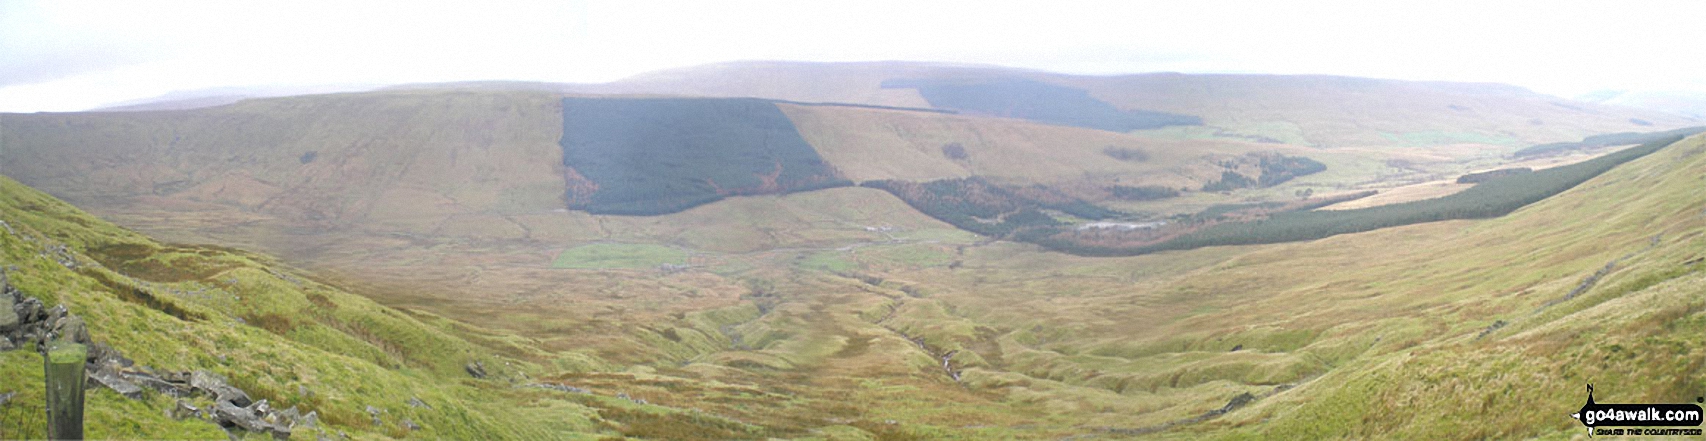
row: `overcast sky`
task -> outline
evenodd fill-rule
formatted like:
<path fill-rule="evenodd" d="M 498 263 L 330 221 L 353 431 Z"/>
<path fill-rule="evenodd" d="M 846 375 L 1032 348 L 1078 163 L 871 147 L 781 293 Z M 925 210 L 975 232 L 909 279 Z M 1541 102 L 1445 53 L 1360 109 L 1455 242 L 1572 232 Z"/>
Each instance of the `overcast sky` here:
<path fill-rule="evenodd" d="M 1111 1 L 1107 2 L 883 1 L 547 2 L 299 1 L 277 2 L 187 1 L 0 1 L 0 111 L 69 111 L 178 91 L 220 87 L 379 84 L 500 79 L 563 82 L 604 82 L 651 70 L 737 60 L 869 61 L 904 60 L 995 64 L 1070 73 L 1103 74 L 1163 71 L 1240 73 L 1325 74 L 1420 80 L 1503 82 L 1565 97 L 1603 89 L 1706 90 L 1706 2 L 1696 1 L 1319 1 Z"/>

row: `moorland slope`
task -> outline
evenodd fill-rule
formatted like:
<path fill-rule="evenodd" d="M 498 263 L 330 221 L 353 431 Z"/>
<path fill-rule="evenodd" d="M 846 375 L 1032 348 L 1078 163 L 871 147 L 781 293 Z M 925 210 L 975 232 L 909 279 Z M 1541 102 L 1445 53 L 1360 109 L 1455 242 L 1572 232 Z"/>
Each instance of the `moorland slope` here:
<path fill-rule="evenodd" d="M 90 327 L 128 354 L 164 348 L 189 359 L 133 355 L 141 363 L 166 369 L 213 369 L 281 403 L 314 403 L 290 394 L 301 378 L 340 378 L 331 388 L 437 431 L 446 421 L 389 407 L 410 397 L 356 385 L 388 384 L 469 415 L 468 433 L 526 418 L 505 435 L 598 433 L 669 439 L 785 438 L 1052 439 L 1071 436 L 1444 438 L 1569 437 L 1581 428 L 1563 416 L 1580 403 L 1582 382 L 1594 382 L 1607 402 L 1681 402 L 1706 393 L 1698 360 L 1706 307 L 1698 298 L 1706 236 L 1706 201 L 1700 197 L 1706 150 L 1700 135 L 1666 147 L 1499 218 L 1424 223 L 1283 244 L 1210 247 L 1130 257 L 1079 257 L 973 235 L 921 213 L 890 192 L 857 187 L 735 197 L 656 216 L 601 215 L 565 209 L 563 96 L 550 91 L 409 90 L 245 101 L 231 106 L 171 112 L 0 115 L 1 172 L 140 231 L 186 245 L 165 245 L 104 223 L 15 184 L 7 184 L 5 221 L 20 228 L 6 242 L 14 282 L 32 296 L 69 304 L 80 315 L 132 328 Z M 1476 146 L 1325 149 L 1228 136 L 1173 141 L 996 116 L 774 102 L 823 161 L 853 180 L 949 180 L 1053 207 L 1047 217 L 1074 218 L 1071 202 L 1118 184 L 1197 189 L 1269 151 L 1318 159 L 1327 169 L 1269 188 L 1189 192 L 1163 202 L 1187 207 L 1291 196 L 1292 191 L 1432 172 L 1412 160 Z M 148 306 L 123 299 L 131 282 L 208 318 L 158 329 Z M 567 385 L 595 393 L 512 387 L 467 377 L 466 362 L 484 360 L 499 378 Z M 274 367 L 250 373 L 216 357 L 230 343 L 264 348 L 230 352 Z M 365 408 L 331 406 L 339 424 L 367 424 Z M 407 436 L 401 421 L 386 419 L 370 436 Z M 321 353 L 368 354 L 333 363 Z M 277 253 L 298 272 L 258 253 Z"/>
<path fill-rule="evenodd" d="M 1331 147 L 1379 145 L 1428 145 L 1473 143 L 1514 146 L 1575 140 L 1592 134 L 1627 131 L 1650 131 L 1698 124 L 1685 117 L 1658 111 L 1577 101 L 1535 93 L 1518 87 L 1496 84 L 1424 82 L 1307 75 L 1218 75 L 1162 73 L 1106 76 L 1080 76 L 989 66 L 896 62 L 847 63 L 735 62 L 655 72 L 605 84 L 571 86 L 570 90 L 605 93 L 629 93 L 766 98 L 787 100 L 838 102 L 914 107 L 955 107 L 932 102 L 913 88 L 883 87 L 885 81 L 927 81 L 967 84 L 1025 81 L 1082 91 L 1090 97 L 1125 111 L 1155 111 L 1201 118 L 1203 127 L 1165 132 L 1169 136 L 1208 136 Z"/>

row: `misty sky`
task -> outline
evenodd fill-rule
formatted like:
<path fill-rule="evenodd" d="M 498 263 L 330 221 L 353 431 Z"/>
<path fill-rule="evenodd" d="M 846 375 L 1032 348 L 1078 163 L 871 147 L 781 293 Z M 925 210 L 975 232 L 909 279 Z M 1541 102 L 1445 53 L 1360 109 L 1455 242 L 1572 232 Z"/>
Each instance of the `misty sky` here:
<path fill-rule="evenodd" d="M 1693 1 L 1316 1 L 1215 1 L 1025 2 L 969 1 L 463 2 L 290 1 L 286 2 L 173 1 L 0 1 L 0 111 L 70 111 L 184 90 L 247 86 L 365 85 L 495 79 L 564 82 L 604 82 L 651 70 L 737 60 L 869 61 L 902 60 L 993 64 L 1070 73 L 1102 74 L 1162 71 L 1242 73 L 1327 74 L 1421 80 L 1503 82 L 1565 97 L 1605 89 L 1706 91 L 1705 2 Z"/>

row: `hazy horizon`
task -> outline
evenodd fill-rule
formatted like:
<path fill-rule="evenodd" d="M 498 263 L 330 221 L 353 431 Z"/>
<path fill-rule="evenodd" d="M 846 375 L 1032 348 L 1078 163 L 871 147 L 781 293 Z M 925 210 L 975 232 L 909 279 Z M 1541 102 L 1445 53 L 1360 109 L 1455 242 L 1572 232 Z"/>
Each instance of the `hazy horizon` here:
<path fill-rule="evenodd" d="M 557 2 L 505 4 L 502 8 L 450 3 L 260 3 L 178 2 L 169 5 L 74 2 L 8 2 L 0 8 L 0 112 L 83 110 L 183 91 L 252 87 L 301 88 L 332 85 L 373 85 L 495 80 L 600 83 L 652 71 L 734 61 L 793 61 L 816 62 L 899 61 L 984 64 L 1064 73 L 1097 75 L 1146 72 L 1314 74 L 1429 81 L 1505 83 L 1567 98 L 1604 90 L 1665 90 L 1706 92 L 1702 61 L 1679 57 L 1693 18 L 1706 11 L 1706 3 L 1660 2 L 1626 5 L 1614 2 L 1434 2 L 1400 5 L 1318 1 L 1277 4 L 1259 2 L 999 4 L 956 2 L 885 2 L 838 5 L 754 1 L 716 4 Z"/>

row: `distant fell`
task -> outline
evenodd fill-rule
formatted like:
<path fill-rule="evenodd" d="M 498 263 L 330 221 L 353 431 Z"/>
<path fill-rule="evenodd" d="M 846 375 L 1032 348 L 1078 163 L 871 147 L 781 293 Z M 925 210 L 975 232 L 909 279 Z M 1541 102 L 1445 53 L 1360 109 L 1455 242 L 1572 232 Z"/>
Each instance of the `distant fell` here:
<path fill-rule="evenodd" d="M 1428 145 L 1470 143 L 1515 146 L 1573 140 L 1599 133 L 1676 128 L 1693 125 L 1686 117 L 1625 106 L 1592 103 L 1545 95 L 1505 84 L 1408 81 L 1316 75 L 1213 74 L 1150 73 L 1101 76 L 1064 74 L 994 66 L 904 62 L 831 63 L 757 61 L 724 63 L 660 71 L 603 84 L 564 86 L 574 92 L 771 98 L 798 101 L 859 103 L 911 107 L 933 106 L 932 101 L 915 89 L 882 87 L 885 81 L 1032 82 L 1086 91 L 1090 97 L 1124 111 L 1138 110 L 1200 117 L 1204 125 L 1244 137 L 1326 147 L 1377 145 Z"/>

